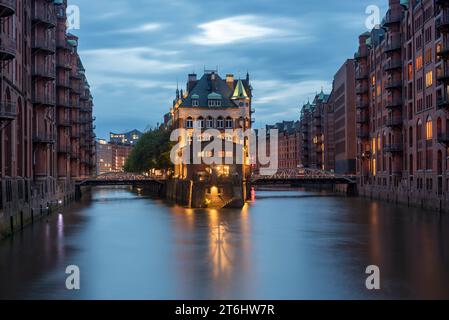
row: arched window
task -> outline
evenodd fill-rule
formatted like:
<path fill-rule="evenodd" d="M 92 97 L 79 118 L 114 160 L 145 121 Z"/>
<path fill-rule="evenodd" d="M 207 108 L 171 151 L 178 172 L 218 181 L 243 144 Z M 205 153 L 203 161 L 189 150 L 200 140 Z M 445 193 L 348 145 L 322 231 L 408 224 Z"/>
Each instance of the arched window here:
<path fill-rule="evenodd" d="M 205 126 L 204 118 L 203 117 L 199 117 L 197 121 L 197 123 L 198 127 L 202 129 L 202 128 L 206 127 Z"/>
<path fill-rule="evenodd" d="M 193 128 L 193 119 L 190 117 L 188 117 L 186 121 L 186 128 Z"/>
<path fill-rule="evenodd" d="M 233 128 L 233 122 L 232 118 L 228 117 L 227 119 L 226 117 L 226 128 Z"/>
<path fill-rule="evenodd" d="M 432 140 L 433 138 L 433 125 L 431 117 L 429 116 L 426 121 L 426 140 Z"/>
<path fill-rule="evenodd" d="M 213 128 L 214 126 L 214 122 L 213 118 L 209 116 L 207 119 L 206 123 L 206 127 L 209 128 Z"/>
<path fill-rule="evenodd" d="M 217 122 L 217 128 L 221 128 L 220 129 L 224 128 L 224 121 L 222 117 L 220 117 L 222 116 L 218 117 Z"/>

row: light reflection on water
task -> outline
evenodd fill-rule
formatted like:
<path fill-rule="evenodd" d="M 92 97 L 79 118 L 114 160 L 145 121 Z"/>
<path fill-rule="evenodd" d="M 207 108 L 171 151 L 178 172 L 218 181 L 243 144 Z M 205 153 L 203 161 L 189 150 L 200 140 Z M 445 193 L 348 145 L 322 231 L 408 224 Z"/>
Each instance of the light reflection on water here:
<path fill-rule="evenodd" d="M 168 204 L 148 196 L 141 190 L 135 192 L 127 188 L 96 188 L 82 201 L 64 212 L 44 219 L 11 238 L 0 243 L 0 298 L 139 299 L 277 299 L 420 298 L 449 298 L 449 223 L 448 216 L 356 198 L 335 197 L 322 192 L 291 191 L 258 191 L 254 201 L 240 210 L 194 210 Z M 365 268 L 373 263 L 381 268 L 382 291 L 370 292 L 365 289 Z M 73 263 L 81 268 L 81 290 L 76 292 L 65 291 L 65 267 Z"/>

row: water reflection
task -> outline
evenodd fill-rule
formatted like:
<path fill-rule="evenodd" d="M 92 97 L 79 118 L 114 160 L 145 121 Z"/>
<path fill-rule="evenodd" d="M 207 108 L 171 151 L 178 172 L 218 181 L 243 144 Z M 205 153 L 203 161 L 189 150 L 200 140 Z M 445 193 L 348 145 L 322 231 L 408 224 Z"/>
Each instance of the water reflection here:
<path fill-rule="evenodd" d="M 81 202 L 59 214 L 46 217 L 21 233 L 0 243 L 0 298 L 137 299 L 274 299 L 419 298 L 449 298 L 449 224 L 448 216 L 356 198 L 335 197 L 322 192 L 290 191 L 256 191 L 255 200 L 240 210 L 194 210 L 168 204 L 153 198 L 144 191 L 127 188 L 96 188 Z M 68 292 L 65 288 L 65 267 L 71 264 L 80 266 L 82 275 L 81 292 Z M 364 286 L 366 267 L 373 264 L 381 268 L 381 292 L 368 292 Z"/>

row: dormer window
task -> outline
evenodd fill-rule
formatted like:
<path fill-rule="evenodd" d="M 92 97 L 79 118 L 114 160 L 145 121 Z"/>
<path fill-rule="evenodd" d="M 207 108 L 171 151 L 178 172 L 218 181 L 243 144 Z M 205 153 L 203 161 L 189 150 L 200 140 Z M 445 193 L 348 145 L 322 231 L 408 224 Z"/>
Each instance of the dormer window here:
<path fill-rule="evenodd" d="M 194 95 L 193 94 L 191 98 L 192 100 L 192 107 L 199 107 L 199 95 L 195 94 Z"/>
<path fill-rule="evenodd" d="M 213 92 L 212 93 L 208 95 L 208 106 L 211 107 L 221 107 L 222 105 L 222 97 L 220 94 Z"/>

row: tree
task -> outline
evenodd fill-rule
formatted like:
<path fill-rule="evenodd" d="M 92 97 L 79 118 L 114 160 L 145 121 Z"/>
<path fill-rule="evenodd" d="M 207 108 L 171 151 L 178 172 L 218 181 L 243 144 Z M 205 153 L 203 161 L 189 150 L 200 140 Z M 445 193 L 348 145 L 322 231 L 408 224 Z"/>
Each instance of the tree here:
<path fill-rule="evenodd" d="M 162 128 L 160 129 L 153 129 L 143 134 L 133 149 L 125 164 L 125 172 L 145 172 L 153 169 L 162 170 L 171 168 L 172 164 L 170 158 L 170 152 L 173 144 L 170 141 L 170 137 L 171 131 Z"/>

